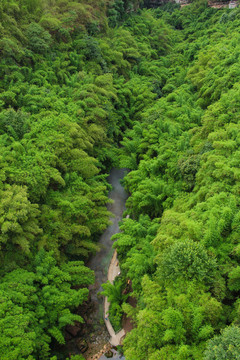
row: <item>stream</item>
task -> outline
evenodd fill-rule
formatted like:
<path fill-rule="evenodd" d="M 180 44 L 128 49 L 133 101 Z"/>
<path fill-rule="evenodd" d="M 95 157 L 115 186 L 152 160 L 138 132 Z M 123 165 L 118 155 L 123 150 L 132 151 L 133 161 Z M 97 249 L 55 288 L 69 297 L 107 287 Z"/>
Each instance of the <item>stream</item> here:
<path fill-rule="evenodd" d="M 107 343 L 110 338 L 103 320 L 103 306 L 104 298 L 98 295 L 99 292 L 103 290 L 101 284 L 107 281 L 107 275 L 108 269 L 113 253 L 111 237 L 120 231 L 118 223 L 122 219 L 122 215 L 125 209 L 125 203 L 127 198 L 127 194 L 119 181 L 124 177 L 126 170 L 122 169 L 113 168 L 108 178 L 108 182 L 112 185 L 112 189 L 109 194 L 109 198 L 113 200 L 113 203 L 107 205 L 108 210 L 114 214 L 114 218 L 111 218 L 112 224 L 105 231 L 100 238 L 99 243 L 101 250 L 94 256 L 92 256 L 87 265 L 90 268 L 95 271 L 95 284 L 90 286 L 89 290 L 91 298 L 91 303 L 94 305 L 91 311 L 90 317 L 93 325 L 93 333 L 89 336 L 92 342 L 90 346 L 95 354 L 100 350 L 102 345 Z M 125 358 L 112 349 L 114 356 L 110 359 L 118 360 L 122 360 Z M 103 355 L 100 359 L 103 360 L 108 358 Z M 92 354 L 87 354 L 88 358 L 91 358 Z"/>

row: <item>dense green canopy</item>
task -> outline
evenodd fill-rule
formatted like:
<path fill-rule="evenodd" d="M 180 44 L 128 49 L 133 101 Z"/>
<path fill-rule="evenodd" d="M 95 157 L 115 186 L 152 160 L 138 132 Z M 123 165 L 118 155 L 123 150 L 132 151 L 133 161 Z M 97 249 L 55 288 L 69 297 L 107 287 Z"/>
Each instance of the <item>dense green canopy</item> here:
<path fill-rule="evenodd" d="M 105 295 L 111 298 L 111 316 L 116 326 L 120 326 L 123 312 L 132 316 L 135 326 L 123 342 L 126 360 L 174 360 L 236 358 L 240 352 L 239 337 L 240 315 L 240 247 L 239 243 L 240 199 L 239 125 L 240 105 L 240 47 L 239 43 L 240 9 L 213 9 L 202 0 L 185 7 L 170 3 L 156 9 L 143 8 L 151 2 L 132 0 L 91 1 L 37 0 L 0 0 L 0 300 L 0 358 L 4 360 L 57 359 L 52 344 L 64 344 L 65 325 L 84 320 L 73 312 L 89 297 L 87 287 L 94 279 L 92 272 L 83 264 L 91 254 L 99 250 L 98 239 L 109 223 L 107 176 L 112 165 L 130 169 L 123 183 L 130 195 L 126 203 L 129 218 L 122 220 L 120 233 L 114 236 L 122 274 L 114 285 L 103 285 Z M 126 302 L 126 284 L 130 282 L 136 308 Z"/>

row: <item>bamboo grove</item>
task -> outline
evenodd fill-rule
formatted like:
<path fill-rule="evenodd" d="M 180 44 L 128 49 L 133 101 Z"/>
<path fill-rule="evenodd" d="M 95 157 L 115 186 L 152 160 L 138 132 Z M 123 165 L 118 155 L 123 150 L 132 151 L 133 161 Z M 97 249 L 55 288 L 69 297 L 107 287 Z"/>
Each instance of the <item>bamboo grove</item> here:
<path fill-rule="evenodd" d="M 111 318 L 118 328 L 124 312 L 134 320 L 134 328 L 125 338 L 123 347 L 126 360 L 238 359 L 240 351 L 240 241 L 240 163 L 239 159 L 240 129 L 240 9 L 212 9 L 203 1 L 196 1 L 185 7 L 170 3 L 155 9 L 148 9 L 148 2 L 120 0 L 81 1 L 51 0 L 0 0 L 0 275 L 0 360 L 67 359 L 56 352 L 57 344 L 64 344 L 65 325 L 84 321 L 75 311 L 88 297 L 87 286 L 95 281 L 93 272 L 85 266 L 87 259 L 99 250 L 98 239 L 109 224 L 109 213 L 106 208 L 110 188 L 106 179 L 112 166 L 130 169 L 123 183 L 129 195 L 126 205 L 130 217 L 121 221 L 121 233 L 114 236 L 122 273 L 113 287 L 103 285 L 106 295 L 112 296 Z M 132 308 L 122 290 L 129 279 L 132 286 L 131 296 L 137 305 Z"/>

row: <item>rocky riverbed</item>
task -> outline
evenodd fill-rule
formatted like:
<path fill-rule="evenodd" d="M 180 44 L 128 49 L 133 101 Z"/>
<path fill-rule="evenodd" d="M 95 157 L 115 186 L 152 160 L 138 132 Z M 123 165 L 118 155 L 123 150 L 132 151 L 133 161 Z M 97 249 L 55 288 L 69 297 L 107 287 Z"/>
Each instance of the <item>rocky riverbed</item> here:
<path fill-rule="evenodd" d="M 85 324 L 75 324 L 75 326 L 70 326 L 66 327 L 66 338 L 68 341 L 68 350 L 70 354 L 82 353 L 87 360 L 108 359 L 104 354 L 111 350 L 113 354 L 111 358 L 115 360 L 119 359 L 123 360 L 125 358 L 117 353 L 116 349 L 112 348 L 109 342 L 109 335 L 105 326 L 103 318 L 103 305 L 104 297 L 99 294 L 102 291 L 101 284 L 107 281 L 107 275 L 108 269 L 113 253 L 111 236 L 119 232 L 119 222 L 125 209 L 125 202 L 127 198 L 127 194 L 119 182 L 124 176 L 125 170 L 115 168 L 111 170 L 108 180 L 112 187 L 108 197 L 113 200 L 113 204 L 108 204 L 108 210 L 115 216 L 111 218 L 112 225 L 109 226 L 100 238 L 99 243 L 101 250 L 94 256 L 92 256 L 87 265 L 95 272 L 95 283 L 89 287 L 89 299 L 81 307 L 78 313 L 85 319 Z"/>

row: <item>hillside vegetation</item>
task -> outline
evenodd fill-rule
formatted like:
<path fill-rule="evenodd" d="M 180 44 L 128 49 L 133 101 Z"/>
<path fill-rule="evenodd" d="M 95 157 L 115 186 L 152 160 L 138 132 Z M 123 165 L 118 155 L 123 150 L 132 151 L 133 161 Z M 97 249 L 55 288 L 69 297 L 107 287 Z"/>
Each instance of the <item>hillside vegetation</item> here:
<path fill-rule="evenodd" d="M 207 360 L 238 359 L 240 351 L 239 322 L 239 292 L 240 288 L 239 245 L 239 137 L 240 133 L 239 120 L 240 109 L 239 96 L 239 40 L 240 10 L 217 10 L 206 7 L 204 3 L 195 3 L 188 7 L 170 12 L 157 10 L 151 14 L 174 28 L 174 32 L 167 32 L 171 39 L 169 53 L 157 58 L 157 66 L 147 59 L 139 63 L 139 74 L 147 77 L 152 70 L 155 75 L 154 85 L 157 96 L 151 105 L 144 106 L 138 119 L 134 122 L 133 127 L 125 132 L 120 151 L 120 164 L 132 170 L 125 179 L 125 185 L 131 195 L 126 202 L 130 219 L 125 219 L 121 226 L 122 233 L 115 237 L 119 240 L 114 244 L 121 260 L 122 276 L 132 281 L 133 295 L 137 300 L 136 309 L 127 304 L 121 307 L 134 319 L 135 327 L 124 341 L 126 360 L 203 359 Z M 144 23 L 147 16 L 143 13 L 128 20 L 127 24 L 134 28 L 135 24 Z"/>
<path fill-rule="evenodd" d="M 115 286 L 118 296 L 112 308 L 112 315 L 119 326 L 123 311 L 133 318 L 135 327 L 123 342 L 126 360 L 238 359 L 240 350 L 240 301 L 239 188 L 240 172 L 239 151 L 240 127 L 239 123 L 240 107 L 240 10 L 219 10 L 207 7 L 206 2 L 196 2 L 181 9 L 172 3 L 155 10 L 139 9 L 143 4 L 138 1 L 124 1 L 0 0 L 0 235 L 0 356 L 1 360 L 66 359 L 65 355 L 55 353 L 56 343 L 65 344 L 64 329 L 66 325 L 84 321 L 74 310 L 88 298 L 87 286 L 94 281 L 94 274 L 84 264 L 90 255 L 98 250 L 98 239 L 109 223 L 107 174 L 112 166 L 126 167 L 131 170 L 123 182 L 130 195 L 127 201 L 128 219 L 124 219 L 115 244 L 121 267 L 121 277 Z M 134 309 L 122 299 L 121 288 L 130 279 L 137 304 Z"/>

